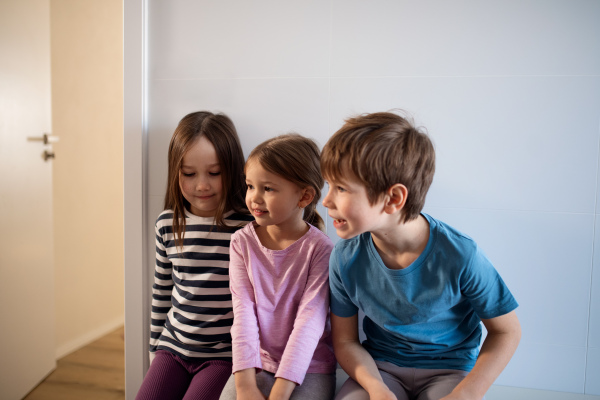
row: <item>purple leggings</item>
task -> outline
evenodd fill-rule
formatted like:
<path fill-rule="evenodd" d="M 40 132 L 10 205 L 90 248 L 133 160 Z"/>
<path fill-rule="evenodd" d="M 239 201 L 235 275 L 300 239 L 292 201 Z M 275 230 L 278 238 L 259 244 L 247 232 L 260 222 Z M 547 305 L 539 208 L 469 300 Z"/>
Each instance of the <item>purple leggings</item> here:
<path fill-rule="evenodd" d="M 223 388 L 232 373 L 232 362 L 220 360 L 209 360 L 187 361 L 167 351 L 158 350 L 135 399 L 137 400 L 218 400 Z"/>

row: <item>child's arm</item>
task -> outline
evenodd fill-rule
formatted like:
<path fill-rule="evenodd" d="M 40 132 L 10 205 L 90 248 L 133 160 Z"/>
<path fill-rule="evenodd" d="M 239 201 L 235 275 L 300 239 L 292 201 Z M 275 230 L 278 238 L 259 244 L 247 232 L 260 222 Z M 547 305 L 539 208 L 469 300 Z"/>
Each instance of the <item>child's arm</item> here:
<path fill-rule="evenodd" d="M 368 392 L 371 399 L 386 400 L 398 400 L 395 396 L 388 388 L 383 381 L 376 365 L 372 357 L 363 347 L 359 342 L 358 329 L 358 313 L 350 317 L 339 317 L 331 312 L 331 319 L 333 343 L 335 355 L 340 365 L 348 374 L 353 379 L 357 382 Z"/>
<path fill-rule="evenodd" d="M 237 395 L 237 399 L 264 399 L 257 386 L 255 368 L 262 368 L 262 362 L 260 358 L 260 344 L 254 289 L 249 277 L 242 251 L 241 244 L 233 235 L 230 245 L 230 261 L 229 265 L 230 283 L 234 316 L 234 322 L 231 329 L 234 373 Z"/>
<path fill-rule="evenodd" d="M 256 372 L 254 368 L 247 368 L 249 369 L 242 370 L 235 373 L 236 398 L 238 400 L 253 400 L 255 399 L 264 400 L 265 396 L 261 393 L 257 386 L 256 379 Z"/>
<path fill-rule="evenodd" d="M 482 345 L 478 358 L 474 367 L 461 383 L 458 384 L 451 394 L 443 398 L 443 400 L 466 399 L 482 399 L 487 391 L 506 366 L 516 350 L 521 336 L 521 331 L 520 324 L 515 312 L 512 311 L 507 314 L 494 318 L 482 320 L 488 332 L 487 336 Z"/>
<path fill-rule="evenodd" d="M 172 306 L 171 297 L 173 288 L 172 271 L 172 264 L 168 258 L 164 244 L 158 226 L 155 226 L 156 242 L 156 255 L 154 279 L 154 283 L 152 289 L 151 314 L 150 356 L 150 363 L 152 363 L 159 340 L 161 334 L 163 330 L 168 312 Z"/>
<path fill-rule="evenodd" d="M 276 374 L 277 381 L 277 388 L 285 389 L 280 392 L 284 392 L 291 387 L 290 384 L 301 384 L 312 360 L 316 348 L 322 336 L 326 326 L 329 308 L 329 286 L 328 279 L 329 259 L 332 247 L 330 243 L 326 246 L 321 246 L 315 251 L 314 256 L 310 263 L 306 285 L 302 290 L 302 297 L 298 306 L 293 323 L 293 329 L 287 342 Z M 275 393 L 271 392 L 270 398 L 275 398 Z"/>
<path fill-rule="evenodd" d="M 289 399 L 292 393 L 296 386 L 296 383 L 283 378 L 276 378 L 275 382 L 273 386 L 269 395 L 268 400 L 274 400 L 285 399 L 285 400 Z"/>
<path fill-rule="evenodd" d="M 235 381 L 237 397 L 237 400 L 252 400 L 257 399 L 262 400 L 266 398 L 260 391 L 257 386 L 256 379 L 256 370 L 253 368 L 249 368 L 235 373 Z M 296 383 L 282 378 L 278 378 L 277 377 L 269 395 L 268 400 L 289 399 L 296 386 Z"/>

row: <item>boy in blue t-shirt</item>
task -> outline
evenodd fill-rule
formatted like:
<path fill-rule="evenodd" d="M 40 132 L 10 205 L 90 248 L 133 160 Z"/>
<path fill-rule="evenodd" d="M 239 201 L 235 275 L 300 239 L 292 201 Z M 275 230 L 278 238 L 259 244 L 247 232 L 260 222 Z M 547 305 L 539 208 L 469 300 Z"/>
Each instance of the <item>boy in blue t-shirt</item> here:
<path fill-rule="evenodd" d="M 430 139 L 404 118 L 392 113 L 375 113 L 348 119 L 343 127 L 330 138 L 322 152 L 321 169 L 331 188 L 322 203 L 328 208 L 338 235 L 343 239 L 335 247 L 330 260 L 331 314 L 333 343 L 337 361 L 350 376 L 335 399 L 415 399 L 422 400 L 481 399 L 512 357 L 520 340 L 520 324 L 514 311 L 518 304 L 491 263 L 472 239 L 440 221 L 421 213 L 435 170 L 435 153 Z M 358 309 L 365 313 L 363 326 L 367 339 L 361 344 L 358 337 Z M 481 321 L 489 332 L 479 352 L 482 334 Z"/>

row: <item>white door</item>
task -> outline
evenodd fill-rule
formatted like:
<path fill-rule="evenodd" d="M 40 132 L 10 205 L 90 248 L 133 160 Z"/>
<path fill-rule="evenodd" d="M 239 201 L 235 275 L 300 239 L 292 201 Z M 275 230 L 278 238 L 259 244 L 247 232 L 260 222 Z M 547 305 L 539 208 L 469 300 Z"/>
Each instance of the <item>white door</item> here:
<path fill-rule="evenodd" d="M 54 276 L 52 226 L 52 160 L 42 160 L 43 151 L 52 149 L 41 142 L 28 141 L 27 137 L 39 137 L 51 131 L 50 52 L 50 17 L 49 0 L 0 0 L 0 272 L 0 305 L 3 313 L 0 319 L 0 399 L 21 399 L 55 367 Z"/>

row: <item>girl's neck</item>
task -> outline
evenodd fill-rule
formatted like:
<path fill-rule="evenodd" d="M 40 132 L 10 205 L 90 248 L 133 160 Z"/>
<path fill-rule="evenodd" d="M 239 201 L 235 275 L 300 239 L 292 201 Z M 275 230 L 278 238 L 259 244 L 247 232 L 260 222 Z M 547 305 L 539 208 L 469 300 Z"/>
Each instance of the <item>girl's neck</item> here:
<path fill-rule="evenodd" d="M 304 220 L 300 219 L 291 224 L 286 224 L 285 226 L 273 225 L 269 225 L 265 226 L 255 225 L 255 231 L 262 245 L 268 249 L 273 250 L 284 250 L 303 236 L 310 228 L 308 224 Z"/>

